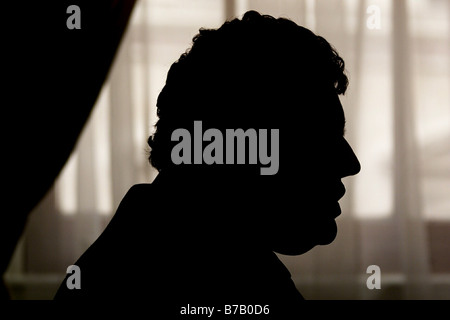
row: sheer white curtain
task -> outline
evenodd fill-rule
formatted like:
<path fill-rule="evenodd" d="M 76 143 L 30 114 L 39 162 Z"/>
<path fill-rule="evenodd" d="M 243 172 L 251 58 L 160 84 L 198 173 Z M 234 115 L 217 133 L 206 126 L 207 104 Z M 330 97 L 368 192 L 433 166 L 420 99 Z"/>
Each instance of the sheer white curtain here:
<path fill-rule="evenodd" d="M 350 80 L 348 92 L 341 98 L 347 118 L 347 137 L 362 165 L 360 175 L 343 179 L 348 192 L 340 203 L 344 213 L 338 218 L 338 236 L 331 245 L 317 248 L 301 256 L 280 256 L 289 269 L 302 294 L 308 299 L 393 299 L 450 298 L 450 187 L 450 101 L 449 90 L 450 68 L 450 2 L 443 0 L 285 0 L 281 1 L 263 0 L 140 0 L 133 13 L 133 17 L 111 72 L 76 149 L 54 187 L 32 214 L 27 230 L 15 255 L 6 278 L 18 299 L 39 296 L 34 290 L 46 286 L 40 297 L 51 297 L 65 270 L 102 232 L 128 188 L 135 183 L 152 181 L 156 173 L 148 164 L 146 140 L 156 120 L 155 104 L 170 65 L 190 46 L 191 40 L 200 27 L 219 27 L 227 18 L 240 17 L 246 10 L 254 9 L 266 14 L 287 17 L 321 35 L 334 45 L 346 62 Z M 381 289 L 367 289 L 366 280 L 371 275 L 365 272 L 370 265 L 380 266 Z"/>

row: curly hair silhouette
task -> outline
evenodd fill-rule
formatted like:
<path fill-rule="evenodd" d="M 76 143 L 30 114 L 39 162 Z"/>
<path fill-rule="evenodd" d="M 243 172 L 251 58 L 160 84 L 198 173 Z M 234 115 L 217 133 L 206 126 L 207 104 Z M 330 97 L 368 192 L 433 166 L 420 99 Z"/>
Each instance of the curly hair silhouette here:
<path fill-rule="evenodd" d="M 151 149 L 150 162 L 159 171 L 172 165 L 170 155 L 173 145 L 170 138 L 173 131 L 180 127 L 191 128 L 194 120 L 201 120 L 215 128 L 250 127 L 257 128 L 269 124 L 274 124 L 287 117 L 291 111 L 286 108 L 274 111 L 274 107 L 291 98 L 289 94 L 283 97 L 283 92 L 294 89 L 299 99 L 317 83 L 332 84 L 337 94 L 345 93 L 348 83 L 344 61 L 330 44 L 323 38 L 285 18 L 276 18 L 253 11 L 246 12 L 241 20 L 237 18 L 227 22 L 217 29 L 202 29 L 193 39 L 192 47 L 184 53 L 180 57 L 171 67 L 168 73 L 166 83 L 157 100 L 157 117 L 156 132 L 147 140 Z"/>

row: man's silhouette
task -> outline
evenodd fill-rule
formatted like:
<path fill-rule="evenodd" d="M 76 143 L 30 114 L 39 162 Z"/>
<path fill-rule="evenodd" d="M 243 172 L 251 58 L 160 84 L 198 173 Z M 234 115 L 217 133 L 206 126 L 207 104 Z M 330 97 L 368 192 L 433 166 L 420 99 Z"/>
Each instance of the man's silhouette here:
<path fill-rule="evenodd" d="M 136 299 L 154 307 L 153 311 L 173 316 L 180 314 L 183 306 L 214 306 L 223 313 L 225 304 L 268 305 L 269 314 L 295 315 L 300 309 L 301 294 L 297 291 L 288 271 L 274 253 L 297 255 L 307 252 L 315 246 L 329 244 L 334 240 L 337 232 L 335 219 L 341 212 L 337 201 L 346 193 L 341 178 L 360 172 L 359 162 L 344 137 L 345 117 L 338 95 L 345 92 L 348 84 L 343 60 L 325 39 L 287 19 L 273 17 L 249 11 L 241 18 L 227 22 L 217 29 L 203 29 L 194 37 L 192 47 L 170 67 L 166 83 L 158 98 L 156 132 L 147 140 L 151 149 L 150 162 L 160 172 L 153 183 L 133 186 L 122 201 L 115 215 L 101 236 L 76 262 L 81 271 L 81 289 L 69 290 L 64 281 L 55 298 L 118 299 Z M 267 175 L 261 174 L 261 168 L 270 165 L 260 159 L 257 163 L 250 162 L 251 138 L 247 136 L 245 164 L 231 164 L 225 161 L 208 164 L 202 159 L 195 161 L 194 153 L 204 149 L 218 137 L 205 139 L 198 145 L 198 133 L 194 129 L 200 120 L 203 132 L 214 127 L 225 135 L 227 129 L 255 130 L 260 140 L 263 130 L 267 132 L 267 146 L 258 145 L 256 149 L 267 148 L 266 155 L 278 156 L 279 169 Z M 191 134 L 192 150 L 185 149 L 175 156 L 193 159 L 180 164 L 174 164 L 174 148 L 182 141 L 174 138 L 173 133 L 182 127 Z M 280 141 L 270 140 L 271 129 L 278 129 Z M 220 151 L 217 147 L 210 155 L 217 159 Z M 243 150 L 235 147 L 234 157 Z"/>

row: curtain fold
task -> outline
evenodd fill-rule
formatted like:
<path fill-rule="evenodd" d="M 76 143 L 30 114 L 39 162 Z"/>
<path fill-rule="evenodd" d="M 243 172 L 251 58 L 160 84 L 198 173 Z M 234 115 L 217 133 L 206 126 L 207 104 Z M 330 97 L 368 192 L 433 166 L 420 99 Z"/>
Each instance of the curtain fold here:
<path fill-rule="evenodd" d="M 5 154 L 6 190 L 4 203 L 9 210 L 2 210 L 0 240 L 2 247 L 0 261 L 0 273 L 4 273 L 27 221 L 28 215 L 41 200 L 50 188 L 71 153 L 88 118 L 107 75 L 136 0 L 126 0 L 72 1 L 58 0 L 54 1 L 21 1 L 15 4 L 8 3 L 3 10 L 6 22 L 5 32 L 7 57 L 3 60 L 2 75 L 6 88 L 3 99 L 8 102 L 6 135 L 7 139 Z M 79 9 L 80 29 L 68 29 L 66 22 L 74 12 L 66 9 L 72 5 L 77 5 Z"/>
<path fill-rule="evenodd" d="M 403 0 L 393 1 L 392 20 L 393 27 L 392 38 L 393 93 L 393 97 L 394 169 L 394 220 L 397 225 L 400 238 L 400 250 L 402 266 L 405 275 L 406 283 L 403 296 L 407 299 L 417 299 L 429 297 L 430 292 L 429 285 L 429 258 L 426 243 L 427 238 L 423 214 L 422 193 L 420 189 L 421 173 L 418 162 L 419 156 L 414 117 L 415 111 L 415 104 L 413 100 L 412 65 L 410 35 L 407 7 L 407 1 Z"/>

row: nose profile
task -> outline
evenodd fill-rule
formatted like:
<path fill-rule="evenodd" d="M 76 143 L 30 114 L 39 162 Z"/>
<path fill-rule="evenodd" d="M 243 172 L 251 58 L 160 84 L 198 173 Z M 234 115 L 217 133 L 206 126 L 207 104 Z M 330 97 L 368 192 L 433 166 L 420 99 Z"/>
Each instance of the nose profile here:
<path fill-rule="evenodd" d="M 340 161 L 340 175 L 342 178 L 345 177 L 355 175 L 359 173 L 361 169 L 361 166 L 359 161 L 357 157 L 348 142 L 344 139 L 343 138 L 342 153 Z"/>

